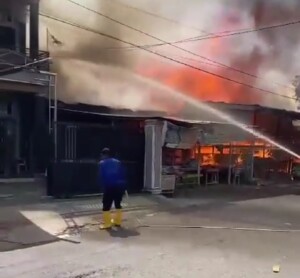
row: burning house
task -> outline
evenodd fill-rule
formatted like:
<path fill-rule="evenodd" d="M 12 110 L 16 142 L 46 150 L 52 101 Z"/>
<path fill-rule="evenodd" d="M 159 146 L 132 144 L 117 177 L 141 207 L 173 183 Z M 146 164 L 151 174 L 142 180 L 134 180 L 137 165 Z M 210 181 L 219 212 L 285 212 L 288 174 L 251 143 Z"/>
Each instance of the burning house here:
<path fill-rule="evenodd" d="M 43 42 L 43 48 L 50 51 L 53 58 L 52 70 L 58 75 L 57 96 L 53 104 L 51 99 L 39 98 L 52 86 L 50 77 L 38 67 L 24 69 L 1 78 L 1 84 L 9 81 L 14 85 L 5 109 L 5 114 L 14 114 L 15 128 L 12 146 L 13 154 L 3 156 L 15 161 L 24 161 L 30 173 L 43 172 L 48 165 L 48 194 L 58 196 L 85 194 L 99 192 L 97 181 L 97 165 L 101 148 L 108 147 L 127 165 L 131 191 L 161 192 L 167 181 L 175 180 L 184 184 L 188 178 L 195 184 L 252 182 L 254 178 L 269 179 L 278 174 L 290 174 L 293 162 L 292 151 L 299 152 L 297 121 L 299 117 L 295 93 L 300 84 L 289 85 L 290 79 L 298 73 L 298 65 L 294 63 L 298 45 L 297 28 L 293 26 L 278 36 L 276 28 L 265 32 L 254 32 L 253 29 L 278 23 L 278 19 L 298 19 L 299 4 L 295 0 L 288 3 L 262 1 L 236 1 L 230 6 L 219 0 L 216 9 L 209 7 L 202 1 L 193 5 L 205 5 L 195 9 L 187 5 L 183 18 L 195 19 L 196 26 L 203 25 L 217 34 L 232 34 L 228 30 L 237 30 L 245 28 L 250 32 L 247 36 L 234 36 L 230 39 L 211 38 L 211 32 L 196 38 L 195 32 L 169 22 L 162 23 L 137 15 L 135 11 L 120 8 L 120 22 L 132 18 L 132 26 L 146 26 L 149 30 L 168 41 L 182 40 L 194 36 L 197 40 L 178 45 L 184 49 L 179 49 L 168 43 L 158 47 L 150 55 L 145 49 L 137 52 L 133 44 L 129 42 L 130 51 L 125 51 L 127 38 L 139 45 L 152 43 L 154 39 L 137 33 L 98 15 L 66 1 L 58 5 L 53 1 L 41 1 L 40 22 L 38 18 L 38 1 L 15 1 L 21 4 L 15 17 L 3 13 L 8 21 L 14 18 L 13 29 L 3 25 L 5 48 L 10 51 L 2 57 L 22 57 L 22 63 L 6 62 L 6 67 L 10 64 L 20 66 L 43 58 L 38 46 Z M 109 15 L 115 11 L 114 3 L 94 1 L 94 9 Z M 29 10 L 30 56 L 25 48 L 26 35 L 23 17 Z M 34 94 L 15 97 L 25 83 Z M 214 20 L 207 27 L 202 20 L 199 11 L 207 12 L 209 18 Z M 173 5 L 173 1 L 160 1 L 161 5 Z M 12 5 L 7 5 L 6 11 L 11 11 Z M 278 147 L 288 148 L 289 154 Z M 44 35 L 43 39 L 38 39 L 38 33 Z M 50 152 L 50 156 L 45 153 L 46 148 Z M 67 16 L 65 10 L 71 11 Z M 109 31 L 107 36 L 101 35 Z M 60 105 L 55 105 L 57 99 Z M 52 136 L 49 141 L 49 131 Z"/>
<path fill-rule="evenodd" d="M 170 127 L 167 132 L 165 145 L 162 149 L 163 165 L 167 170 L 164 172 L 173 172 L 175 175 L 184 177 L 184 174 L 193 172 L 195 177 L 199 177 L 192 182 L 205 185 L 212 183 L 252 183 L 256 180 L 272 181 L 289 180 L 293 164 L 298 164 L 298 160 L 292 155 L 288 153 L 285 149 L 292 150 L 296 155 L 299 151 L 300 143 L 298 139 L 299 130 L 295 124 L 295 119 L 299 118 L 299 113 L 257 106 L 221 104 L 213 103 L 212 105 L 221 109 L 254 130 L 259 132 L 264 138 L 244 131 L 231 124 L 225 123 L 206 123 L 190 124 L 189 127 Z M 272 141 L 278 143 L 276 147 Z"/>
<path fill-rule="evenodd" d="M 108 145 L 113 151 L 125 164 L 128 170 L 130 192 L 137 192 L 145 190 L 154 193 L 159 193 L 168 189 L 168 184 L 173 183 L 184 185 L 190 183 L 194 184 L 207 185 L 215 183 L 252 183 L 256 180 L 278 180 L 290 178 L 292 164 L 297 162 L 292 155 L 268 142 L 225 121 L 217 121 L 214 114 L 203 116 L 201 121 L 181 119 L 151 112 L 133 112 L 129 110 L 119 110 L 87 105 L 71 105 L 61 104 L 58 109 L 58 153 L 57 162 L 53 164 L 49 176 L 53 179 L 49 188 L 49 195 L 68 195 L 87 194 L 99 192 L 97 184 L 97 167 L 99 150 Z M 238 119 L 246 126 L 261 133 L 292 151 L 298 152 L 300 148 L 298 129 L 294 127 L 293 121 L 300 118 L 298 113 L 258 106 L 238 105 L 219 103 L 210 103 L 211 107 Z"/>
<path fill-rule="evenodd" d="M 158 55 L 136 50 L 132 44 L 127 45 L 117 40 L 75 29 L 64 28 L 56 22 L 44 21 L 61 43 L 52 48 L 56 70 L 60 77 L 58 96 L 65 104 L 58 109 L 58 156 L 60 163 L 69 168 L 68 173 L 76 173 L 76 179 L 72 174 L 63 176 L 76 185 L 76 193 L 90 193 L 98 190 L 95 183 L 95 173 L 98 150 L 109 145 L 121 159 L 131 165 L 131 173 L 139 173 L 139 178 L 131 182 L 135 191 L 161 192 L 163 180 L 182 179 L 187 171 L 197 175 L 196 182 L 201 184 L 220 182 L 225 183 L 252 182 L 253 178 L 267 179 L 278 173 L 290 173 L 292 156 L 278 149 L 279 144 L 298 152 L 298 130 L 292 125 L 299 116 L 295 99 L 295 86 L 290 86 L 290 81 L 297 73 L 294 55 L 298 50 L 297 26 L 291 26 L 282 33 L 275 28 L 264 32 L 252 31 L 260 27 L 278 24 L 278 20 L 298 19 L 299 5 L 298 1 L 259 1 L 233 1 L 233 5 L 220 1 L 212 8 L 203 1 L 187 5 L 177 13 L 191 21 L 195 20 L 195 26 L 205 26 L 218 35 L 231 34 L 228 30 L 248 30 L 249 34 L 222 39 L 212 38 L 210 31 L 201 37 L 197 31 L 198 40 L 176 45 L 184 49 L 167 44 L 155 48 L 155 52 L 169 58 L 165 59 Z M 82 22 L 76 16 L 80 12 L 94 18 L 88 27 L 103 32 L 110 30 L 110 34 L 125 41 L 129 38 L 138 45 L 151 45 L 153 38 L 146 37 L 148 31 L 168 41 L 175 41 L 195 36 L 195 31 L 187 30 L 180 25 L 174 27 L 174 23 L 160 22 L 155 25 L 153 19 L 142 17 L 134 11 L 109 3 L 100 4 L 95 2 L 93 7 L 110 16 L 116 9 L 121 9 L 124 16 L 115 16 L 119 21 L 127 23 L 128 18 L 132 19 L 131 26 L 146 26 L 142 36 L 134 31 L 72 5 L 64 4 L 66 9 L 74 9 L 74 16 L 67 17 L 67 21 Z M 226 115 L 244 127 L 258 132 L 270 138 L 269 142 L 236 127 Z M 55 4 L 45 8 L 62 18 L 63 12 L 54 10 Z M 74 167 L 86 167 L 81 179 Z M 171 1 L 160 1 L 161 5 L 178 7 Z M 55 189 L 69 181 L 55 181 Z M 86 178 L 92 186 L 81 186 Z M 135 142 L 126 147 L 121 142 Z M 225 117 L 220 116 L 219 111 L 225 113 Z M 277 148 L 271 141 L 277 141 Z M 76 105 L 81 102 L 84 106 Z"/>

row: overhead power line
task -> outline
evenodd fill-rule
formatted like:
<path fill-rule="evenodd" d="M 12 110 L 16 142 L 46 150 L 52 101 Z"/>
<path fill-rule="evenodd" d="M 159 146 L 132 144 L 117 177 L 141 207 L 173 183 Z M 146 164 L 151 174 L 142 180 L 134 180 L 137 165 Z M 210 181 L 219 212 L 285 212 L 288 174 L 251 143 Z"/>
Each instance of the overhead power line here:
<path fill-rule="evenodd" d="M 271 25 L 257 28 L 243 30 L 241 31 L 226 31 L 227 33 L 222 35 L 222 34 L 215 33 L 214 35 L 210 36 L 198 36 L 180 40 L 172 42 L 162 43 L 151 44 L 139 45 L 140 47 L 147 48 L 151 48 L 172 44 L 172 45 L 176 44 L 180 44 L 189 42 L 193 42 L 206 40 L 213 39 L 229 37 L 240 35 L 249 34 L 249 33 L 258 32 L 274 29 L 286 27 L 288 26 L 300 24 L 300 20 L 289 22 L 275 25 Z M 136 47 L 130 46 L 126 47 L 118 47 L 110 48 L 114 50 L 117 49 L 136 49 Z"/>
<path fill-rule="evenodd" d="M 298 20 L 274 25 L 270 25 L 257 28 L 240 29 L 234 30 L 228 30 L 220 32 L 212 33 L 208 33 L 212 35 L 200 36 L 196 36 L 171 42 L 165 42 L 153 44 L 149 44 L 133 46 L 116 47 L 112 47 L 100 48 L 103 50 L 134 49 L 149 48 L 162 46 L 167 45 L 181 44 L 182 43 L 193 42 L 212 39 L 227 37 L 246 34 L 256 32 L 284 27 L 292 25 L 300 24 L 300 19 Z M 97 12 L 102 16 L 112 20 L 112 19 L 105 15 L 71 0 L 66 0 L 84 8 L 88 8 L 92 12 Z M 129 27 L 125 24 L 114 19 L 116 23 L 122 24 L 127 27 Z M 136 31 L 142 31 L 136 28 Z M 149 35 L 145 31 L 145 35 Z"/>
<path fill-rule="evenodd" d="M 131 6 L 120 1 L 114 0 L 107 0 L 111 3 L 113 3 L 124 7 L 128 9 L 134 10 L 140 13 L 146 14 L 153 17 L 179 25 L 185 28 L 197 31 L 208 35 L 217 34 L 222 34 L 230 32 L 234 32 L 241 31 L 249 30 L 251 28 L 246 28 L 235 30 L 226 30 L 218 32 L 209 31 L 201 29 L 198 27 L 184 23 L 174 19 L 168 18 L 165 16 L 151 12 L 148 11 L 137 7 Z"/>
<path fill-rule="evenodd" d="M 284 95 L 279 94 L 271 91 L 253 86 L 252 85 L 235 80 L 209 71 L 189 64 L 175 59 L 166 55 L 156 52 L 150 49 L 144 48 L 143 47 L 131 42 L 129 42 L 123 39 L 98 31 L 92 29 L 87 27 L 82 26 L 76 23 L 70 22 L 53 16 L 40 12 L 40 15 L 47 18 L 78 28 L 104 37 L 124 43 L 143 50 L 147 52 L 155 55 L 178 64 L 183 65 L 189 68 L 208 74 L 219 78 L 227 81 L 247 87 L 251 89 L 252 89 L 279 96 L 284 98 L 296 100 L 298 98 L 291 97 Z"/>
<path fill-rule="evenodd" d="M 132 30 L 159 41 L 167 45 L 168 45 L 192 55 L 213 63 L 233 71 L 258 79 L 263 80 L 267 80 L 264 78 L 256 75 L 242 70 L 225 64 L 220 62 L 204 56 L 189 50 L 176 45 L 176 44 L 168 42 L 146 32 L 142 30 L 129 25 L 125 23 L 115 19 L 107 15 L 81 4 L 73 0 L 67 0 L 67 1 L 84 9 L 100 16 L 118 24 Z M 290 88 L 290 87 L 286 85 L 273 82 L 275 84 L 279 86 L 286 87 Z"/>
<path fill-rule="evenodd" d="M 168 18 L 164 16 L 144 10 L 140 8 L 134 7 L 126 4 L 119 1 L 113 0 L 114 1 L 109 0 L 110 3 L 114 3 L 118 5 L 122 6 L 128 9 L 134 10 L 140 13 L 146 14 L 153 17 L 166 21 L 179 25 L 180 25 L 186 28 L 195 30 L 205 34 L 210 34 L 210 32 L 208 32 L 197 27 L 188 25 L 186 24 L 183 25 L 182 23 L 176 20 Z"/>

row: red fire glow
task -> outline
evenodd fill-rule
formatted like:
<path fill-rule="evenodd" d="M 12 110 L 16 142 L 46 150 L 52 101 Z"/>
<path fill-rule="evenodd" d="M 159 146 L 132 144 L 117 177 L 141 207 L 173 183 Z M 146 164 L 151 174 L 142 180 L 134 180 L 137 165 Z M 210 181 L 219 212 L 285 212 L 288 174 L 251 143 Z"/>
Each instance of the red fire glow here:
<path fill-rule="evenodd" d="M 229 81 L 193 68 L 177 64 L 165 63 L 165 61 L 152 60 L 148 62 L 143 61 L 143 65 L 138 66 L 137 70 L 139 74 L 158 81 L 176 90 L 178 90 L 195 98 L 204 101 L 220 102 L 244 104 L 258 104 L 262 102 L 262 97 L 261 93 L 251 89 L 244 85 Z M 236 47 L 236 41 L 229 39 L 211 39 L 192 44 L 194 50 L 199 47 L 199 50 L 194 52 L 207 57 L 211 57 L 212 60 L 220 60 L 220 57 L 227 57 L 232 49 Z M 200 57 L 193 57 L 193 62 L 178 58 L 176 59 L 194 66 L 234 80 L 254 86 L 254 81 L 251 77 L 232 71 L 227 68 L 220 66 L 206 66 L 202 64 Z M 233 66 L 242 69 L 247 69 L 254 73 L 258 70 L 261 60 L 258 53 L 252 53 L 251 57 L 239 57 L 232 59 Z M 232 30 L 242 28 L 241 20 L 237 11 L 231 10 L 228 14 L 219 19 L 219 25 L 222 30 Z M 186 45 L 179 45 L 184 48 Z M 189 53 L 184 56 L 189 56 Z"/>
<path fill-rule="evenodd" d="M 180 91 L 203 101 L 208 101 L 232 103 L 249 104 L 257 103 L 260 99 L 259 95 L 254 92 L 249 92 L 249 90 L 242 85 L 224 80 L 212 75 L 207 74 L 187 67 L 167 66 L 161 63 L 157 63 L 154 68 L 140 71 L 142 75 L 159 81 L 166 85 L 170 86 L 172 88 Z M 223 75 L 219 70 L 218 74 Z"/>

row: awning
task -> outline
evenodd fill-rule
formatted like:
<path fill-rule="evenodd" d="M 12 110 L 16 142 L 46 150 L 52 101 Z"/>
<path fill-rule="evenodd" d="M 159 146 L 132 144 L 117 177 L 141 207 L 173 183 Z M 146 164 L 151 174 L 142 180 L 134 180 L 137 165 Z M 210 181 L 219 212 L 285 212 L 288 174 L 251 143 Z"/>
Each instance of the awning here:
<path fill-rule="evenodd" d="M 45 86 L 33 84 L 28 82 L 13 81 L 9 80 L 0 79 L 0 91 L 15 91 L 27 93 L 33 93 L 42 94 L 47 93 L 47 89 Z"/>
<path fill-rule="evenodd" d="M 44 94 L 48 93 L 49 80 L 47 74 L 41 73 L 24 70 L 22 71 L 16 72 L 12 74 L 8 74 L 0 77 L 0 90 L 3 91 L 17 91 L 19 92 Z"/>

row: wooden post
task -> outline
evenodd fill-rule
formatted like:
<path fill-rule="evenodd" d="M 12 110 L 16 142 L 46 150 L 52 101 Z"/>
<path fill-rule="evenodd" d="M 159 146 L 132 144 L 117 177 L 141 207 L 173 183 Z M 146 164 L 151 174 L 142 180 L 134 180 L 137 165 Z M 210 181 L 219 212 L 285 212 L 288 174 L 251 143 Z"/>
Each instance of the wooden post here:
<path fill-rule="evenodd" d="M 231 184 L 232 168 L 232 145 L 230 142 L 229 147 L 229 160 L 228 175 L 228 182 L 229 186 Z"/>
<path fill-rule="evenodd" d="M 250 155 L 251 156 L 250 159 L 250 166 L 249 177 L 251 182 L 253 181 L 254 175 L 254 162 L 255 146 L 255 140 L 252 144 Z"/>
<path fill-rule="evenodd" d="M 198 186 L 202 185 L 201 184 L 201 160 L 200 162 L 201 158 L 200 150 L 201 148 L 200 146 L 197 142 L 197 155 L 198 167 L 197 172 Z"/>

